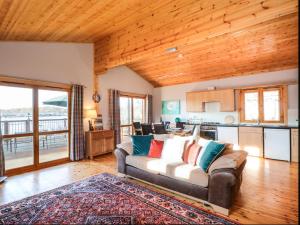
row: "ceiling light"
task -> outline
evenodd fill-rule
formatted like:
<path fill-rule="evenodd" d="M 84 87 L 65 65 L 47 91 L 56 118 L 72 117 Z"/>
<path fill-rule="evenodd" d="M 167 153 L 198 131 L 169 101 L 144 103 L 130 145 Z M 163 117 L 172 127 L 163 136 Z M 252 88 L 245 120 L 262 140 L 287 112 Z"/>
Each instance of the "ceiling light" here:
<path fill-rule="evenodd" d="M 179 58 L 183 58 L 183 54 L 181 53 L 179 53 L 177 57 Z"/>
<path fill-rule="evenodd" d="M 172 48 L 167 48 L 166 51 L 170 53 L 175 52 L 177 51 L 177 47 L 170 47 Z"/>

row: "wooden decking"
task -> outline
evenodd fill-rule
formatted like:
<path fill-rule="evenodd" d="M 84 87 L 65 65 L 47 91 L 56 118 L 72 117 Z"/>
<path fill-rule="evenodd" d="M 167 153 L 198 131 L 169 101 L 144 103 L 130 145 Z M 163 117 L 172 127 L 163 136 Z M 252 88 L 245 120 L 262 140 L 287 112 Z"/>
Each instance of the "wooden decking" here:
<path fill-rule="evenodd" d="M 22 152 L 16 152 L 6 153 L 5 156 L 5 164 L 6 170 L 23 167 L 24 166 L 33 165 L 33 151 L 26 151 Z M 58 147 L 60 148 L 46 149 L 40 150 L 39 159 L 39 163 L 52 161 L 57 159 L 68 158 L 69 153 L 67 147 Z"/>
<path fill-rule="evenodd" d="M 298 224 L 298 164 L 252 157 L 248 157 L 248 161 L 244 170 L 243 181 L 240 192 L 231 211 L 230 218 L 237 220 L 242 223 L 251 224 Z M 4 183 L 0 185 L 0 204 L 11 202 L 26 197 L 58 187 L 96 174 L 106 172 L 116 174 L 116 162 L 113 154 L 108 154 L 97 158 L 94 161 L 86 160 L 79 162 L 73 162 L 45 169 L 11 177 Z M 200 204 L 190 200 L 171 193 L 167 193 L 190 203 L 201 206 Z M 164 193 L 164 191 L 137 181 L 132 181 Z"/>

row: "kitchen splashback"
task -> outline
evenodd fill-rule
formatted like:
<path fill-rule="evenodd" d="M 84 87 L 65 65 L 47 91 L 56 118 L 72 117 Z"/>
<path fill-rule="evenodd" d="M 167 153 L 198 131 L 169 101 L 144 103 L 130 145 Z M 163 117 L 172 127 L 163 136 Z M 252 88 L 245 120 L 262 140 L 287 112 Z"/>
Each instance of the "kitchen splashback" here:
<path fill-rule="evenodd" d="M 162 119 L 168 121 L 174 122 L 176 117 L 180 118 L 184 121 L 188 121 L 193 123 L 210 122 L 214 122 L 225 123 L 225 117 L 229 115 L 233 116 L 234 118 L 234 123 L 238 122 L 238 112 L 220 112 L 220 103 L 216 102 L 205 103 L 205 112 L 193 113 L 189 112 L 185 112 L 178 115 L 162 115 Z"/>

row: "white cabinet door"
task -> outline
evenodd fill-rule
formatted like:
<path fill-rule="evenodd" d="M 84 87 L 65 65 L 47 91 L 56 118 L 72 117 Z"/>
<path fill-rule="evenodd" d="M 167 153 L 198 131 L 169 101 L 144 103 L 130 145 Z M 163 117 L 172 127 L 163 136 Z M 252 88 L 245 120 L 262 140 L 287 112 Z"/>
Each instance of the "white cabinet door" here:
<path fill-rule="evenodd" d="M 217 127 L 217 140 L 222 142 L 229 143 L 236 145 L 238 145 L 238 127 Z"/>
<path fill-rule="evenodd" d="M 282 160 L 290 161 L 290 130 L 288 129 L 277 129 L 265 128 L 264 131 L 264 152 L 265 158 L 275 159 Z"/>

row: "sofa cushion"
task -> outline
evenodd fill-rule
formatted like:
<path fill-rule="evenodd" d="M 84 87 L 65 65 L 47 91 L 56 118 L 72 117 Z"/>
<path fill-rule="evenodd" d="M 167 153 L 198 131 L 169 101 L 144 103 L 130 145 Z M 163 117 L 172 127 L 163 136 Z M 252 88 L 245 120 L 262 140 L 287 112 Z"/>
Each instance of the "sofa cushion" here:
<path fill-rule="evenodd" d="M 164 143 L 164 141 L 154 140 L 151 141 L 150 149 L 148 155 L 149 157 L 156 158 L 160 158 L 161 156 L 162 151 Z"/>
<path fill-rule="evenodd" d="M 133 135 L 132 137 L 133 151 L 133 155 L 144 155 L 144 156 L 148 155 L 150 147 L 151 141 L 153 139 L 153 135 Z"/>
<path fill-rule="evenodd" d="M 209 168 L 209 174 L 211 174 L 211 172 L 217 169 L 221 169 L 230 168 L 236 169 L 245 161 L 248 154 L 247 152 L 241 150 L 239 151 L 235 151 L 229 154 L 224 154 L 214 161 Z"/>
<path fill-rule="evenodd" d="M 146 156 L 142 156 L 128 155 L 126 158 L 126 164 L 146 171 L 152 173 L 165 175 L 169 169 L 169 168 L 174 166 L 175 165 L 179 165 L 184 163 L 180 162 L 169 162 L 162 159 L 155 158 L 151 158 Z"/>
<path fill-rule="evenodd" d="M 202 138 L 201 137 L 199 142 L 198 140 L 198 143 L 201 147 L 201 151 L 200 151 L 196 160 L 196 165 L 200 165 L 200 162 L 203 155 L 207 146 L 211 141 L 212 140 L 207 140 Z"/>
<path fill-rule="evenodd" d="M 186 143 L 187 140 L 183 138 L 175 138 L 171 139 L 167 139 L 164 144 L 161 157 L 163 159 L 170 162 L 182 162 L 182 159 L 183 153 Z"/>
<path fill-rule="evenodd" d="M 196 165 L 196 161 L 200 151 L 201 147 L 198 143 L 192 142 L 192 143 L 188 145 L 184 151 L 183 156 L 183 161 L 186 163 L 188 163 L 192 165 Z"/>
<path fill-rule="evenodd" d="M 203 170 L 203 171 L 208 172 L 208 170 L 211 164 L 220 156 L 222 152 L 225 148 L 225 144 L 220 144 L 216 142 L 212 141 L 207 144 L 202 157 L 201 157 L 199 165 Z"/>
<path fill-rule="evenodd" d="M 129 155 L 133 154 L 133 148 L 132 141 L 127 141 L 129 142 L 125 142 L 118 144 L 117 143 L 117 148 L 123 149 L 124 150 L 129 154 L 131 154 Z"/>
<path fill-rule="evenodd" d="M 189 164 L 184 163 L 182 164 L 174 165 L 169 165 L 166 176 L 167 175 L 169 177 L 187 182 L 193 184 L 198 185 L 203 187 L 207 187 L 209 178 L 208 174 L 203 171 L 200 167 Z"/>

